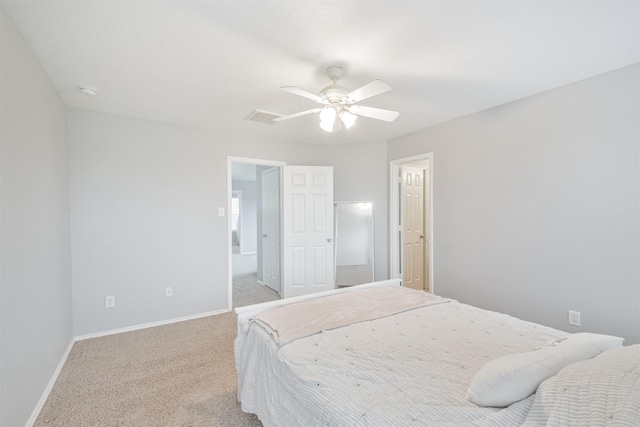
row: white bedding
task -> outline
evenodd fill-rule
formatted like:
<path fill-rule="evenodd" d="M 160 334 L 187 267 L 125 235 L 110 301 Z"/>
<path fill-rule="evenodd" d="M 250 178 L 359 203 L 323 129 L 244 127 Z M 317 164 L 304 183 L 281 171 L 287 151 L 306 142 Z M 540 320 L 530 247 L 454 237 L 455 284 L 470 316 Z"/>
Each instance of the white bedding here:
<path fill-rule="evenodd" d="M 618 426 L 623 427 L 640 426 L 640 345 L 608 350 L 592 359 L 576 363 L 568 366 L 555 376 L 548 379 L 538 389 L 534 402 L 523 427 L 558 426 Z"/>
<path fill-rule="evenodd" d="M 525 420 L 534 397 L 530 397 L 503 409 L 479 407 L 465 399 L 465 393 L 473 376 L 485 363 L 498 356 L 532 349 L 556 338 L 569 335 L 563 332 L 463 304 L 452 302 L 419 308 L 384 318 L 359 323 L 309 336 L 279 347 L 262 327 L 255 323 L 251 324 L 245 337 L 236 341 L 236 360 L 239 378 L 239 397 L 244 411 L 257 414 L 265 426 L 373 426 L 436 425 L 510 426 L 519 425 Z"/>
<path fill-rule="evenodd" d="M 428 305 L 446 303 L 451 300 L 423 292 L 416 292 L 411 289 L 399 287 L 384 287 L 358 290 L 353 292 L 342 293 L 285 305 L 263 312 L 251 318 L 249 322 L 258 322 L 271 334 L 280 347 L 294 340 L 312 335 L 324 330 L 329 330 L 364 321 L 373 320 Z"/>

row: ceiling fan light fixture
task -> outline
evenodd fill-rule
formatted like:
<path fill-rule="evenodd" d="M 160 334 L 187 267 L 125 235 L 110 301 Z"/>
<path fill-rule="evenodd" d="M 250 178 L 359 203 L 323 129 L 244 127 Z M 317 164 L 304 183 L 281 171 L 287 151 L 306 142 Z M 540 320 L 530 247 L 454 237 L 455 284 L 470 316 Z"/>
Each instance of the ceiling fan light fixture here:
<path fill-rule="evenodd" d="M 355 115 L 346 110 L 343 110 L 340 114 L 340 118 L 346 128 L 346 129 L 350 129 L 358 118 L 359 117 Z"/>
<path fill-rule="evenodd" d="M 321 121 L 319 125 L 321 129 L 327 132 L 332 133 L 334 129 L 334 122 L 325 121 Z"/>
<path fill-rule="evenodd" d="M 321 121 L 331 122 L 335 121 L 336 114 L 336 110 L 332 107 L 326 107 L 321 111 L 320 116 Z"/>
<path fill-rule="evenodd" d="M 321 111 L 320 116 L 320 126 L 324 131 L 329 132 L 333 132 L 335 123 L 336 115 L 336 110 L 331 107 L 327 107 Z"/>

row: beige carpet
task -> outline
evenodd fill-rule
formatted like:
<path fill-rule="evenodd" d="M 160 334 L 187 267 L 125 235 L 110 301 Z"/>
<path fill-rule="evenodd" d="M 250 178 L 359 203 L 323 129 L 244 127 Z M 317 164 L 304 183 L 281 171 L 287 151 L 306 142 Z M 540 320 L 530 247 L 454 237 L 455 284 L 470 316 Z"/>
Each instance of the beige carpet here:
<path fill-rule="evenodd" d="M 262 426 L 255 416 L 243 413 L 237 400 L 237 383 L 232 344 L 236 334 L 235 314 L 227 313 L 219 315 L 131 332 L 80 341 L 75 344 L 35 425 L 46 426 Z"/>
<path fill-rule="evenodd" d="M 243 413 L 237 400 L 237 383 L 233 349 L 233 341 L 236 335 L 236 318 L 233 312 L 185 322 L 81 341 L 75 344 L 35 425 L 40 426 L 155 426 L 262 426 L 255 416 Z M 279 294 L 256 282 L 256 256 L 235 254 L 233 258 L 233 307 L 278 299 Z"/>

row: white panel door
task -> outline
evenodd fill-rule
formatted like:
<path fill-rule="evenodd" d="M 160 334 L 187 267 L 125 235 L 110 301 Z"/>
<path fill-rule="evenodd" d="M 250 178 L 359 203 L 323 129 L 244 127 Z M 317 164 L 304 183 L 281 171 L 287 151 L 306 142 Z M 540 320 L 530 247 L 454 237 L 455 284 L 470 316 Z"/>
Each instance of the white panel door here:
<path fill-rule="evenodd" d="M 424 170 L 418 167 L 408 166 L 402 166 L 402 223 L 403 231 L 402 235 L 403 261 L 402 276 L 403 286 L 421 290 L 425 289 L 424 270 L 424 242 Z"/>
<path fill-rule="evenodd" d="M 262 238 L 262 250 L 263 258 L 262 262 L 263 270 L 263 280 L 265 284 L 280 294 L 281 292 L 280 257 L 280 238 L 281 233 L 280 228 L 280 185 L 279 168 L 271 168 L 262 172 L 262 229 L 263 233 Z"/>
<path fill-rule="evenodd" d="M 283 297 L 285 298 L 334 289 L 333 273 L 333 168 L 326 166 L 283 166 L 283 175 Z"/>

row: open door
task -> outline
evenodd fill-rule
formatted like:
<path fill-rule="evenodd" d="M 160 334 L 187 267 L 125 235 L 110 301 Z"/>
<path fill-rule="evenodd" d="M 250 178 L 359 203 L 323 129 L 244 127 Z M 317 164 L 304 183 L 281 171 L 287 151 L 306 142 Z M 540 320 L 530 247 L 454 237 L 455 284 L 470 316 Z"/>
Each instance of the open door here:
<path fill-rule="evenodd" d="M 262 255 L 263 281 L 265 285 L 277 292 L 282 296 L 281 290 L 280 259 L 280 252 L 281 248 L 280 243 L 281 234 L 280 225 L 280 185 L 279 168 L 275 167 L 262 171 L 262 178 Z"/>
<path fill-rule="evenodd" d="M 391 278 L 401 278 L 405 287 L 409 281 L 409 286 L 429 292 L 434 293 L 433 244 L 433 153 L 425 153 L 410 157 L 390 161 L 390 188 L 389 225 L 390 261 L 389 266 Z M 413 167 L 421 170 L 422 178 L 416 177 L 423 191 L 416 187 L 414 174 L 407 178 L 407 173 L 411 173 Z M 405 235 L 405 226 L 408 222 L 409 235 Z M 409 194 L 413 194 L 413 200 L 408 203 Z M 416 254 L 421 252 L 422 256 L 416 258 Z M 422 212 L 416 210 L 421 206 L 423 207 Z M 413 218 L 404 218 L 410 214 Z M 408 184 L 409 178 L 412 184 Z M 419 239 L 422 234 L 423 239 Z"/>
<path fill-rule="evenodd" d="M 283 243 L 282 296 L 286 298 L 334 289 L 333 276 L 333 168 L 326 166 L 283 166 L 283 173 Z"/>
<path fill-rule="evenodd" d="M 403 255 L 403 267 L 402 272 L 403 286 L 420 290 L 426 289 L 425 284 L 425 263 L 424 250 L 425 246 L 424 213 L 424 168 L 402 165 L 402 219 L 403 231 L 402 235 Z"/>

